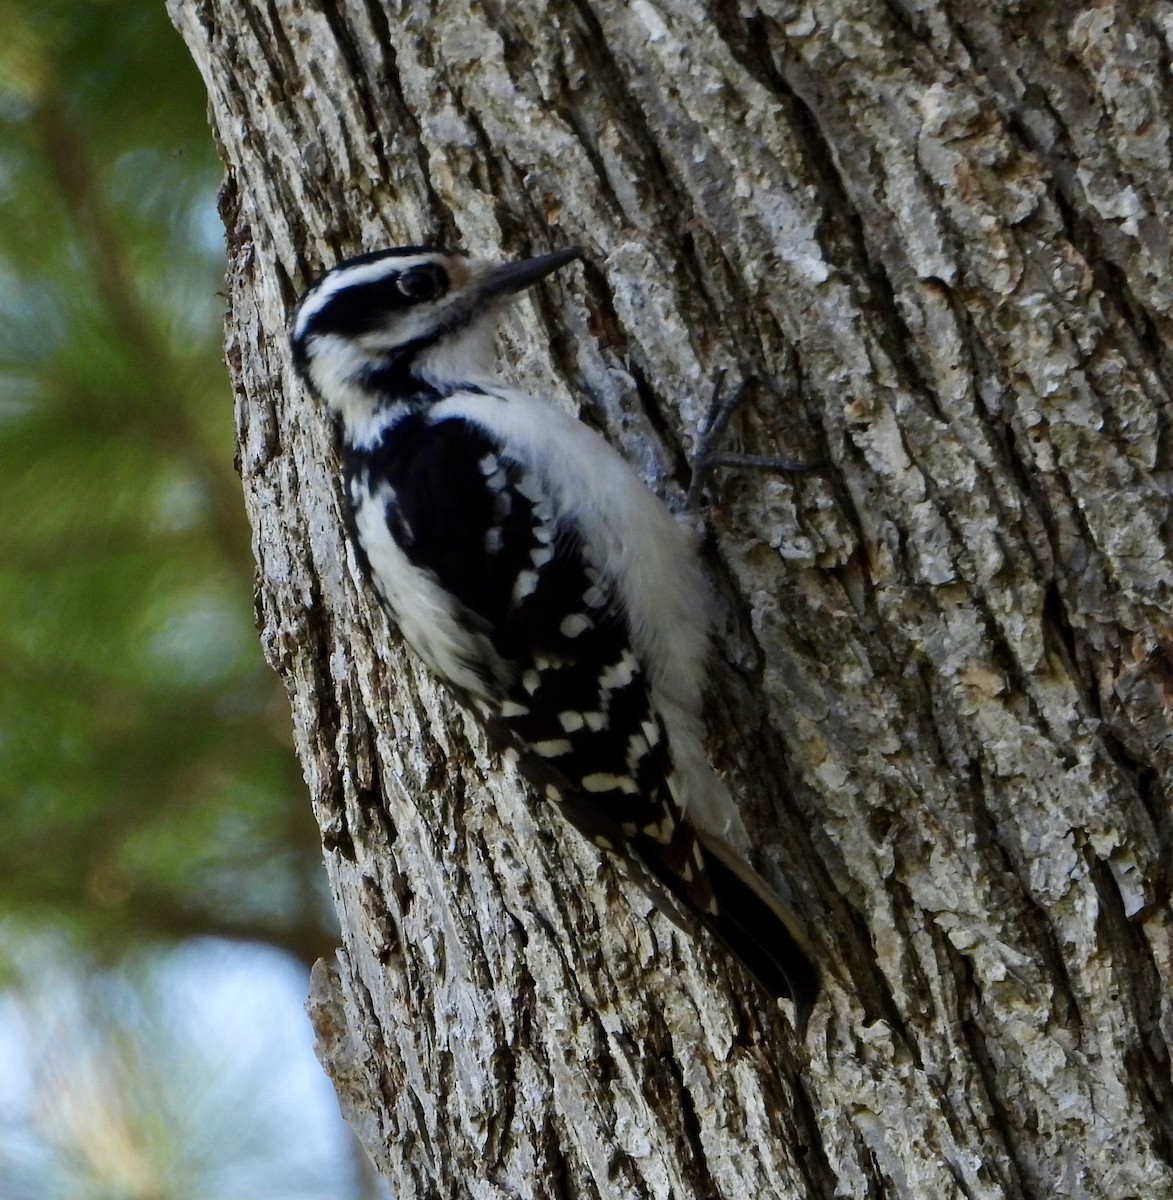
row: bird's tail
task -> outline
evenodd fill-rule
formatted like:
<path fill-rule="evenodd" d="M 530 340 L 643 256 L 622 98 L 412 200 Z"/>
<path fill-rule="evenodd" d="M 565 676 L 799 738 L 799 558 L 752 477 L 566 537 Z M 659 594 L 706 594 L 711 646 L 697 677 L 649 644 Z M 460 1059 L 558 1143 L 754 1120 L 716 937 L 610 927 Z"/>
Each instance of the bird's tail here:
<path fill-rule="evenodd" d="M 819 988 L 819 974 L 814 961 L 813 949 L 796 915 L 755 871 L 721 838 L 696 829 L 716 903 L 716 911 L 699 913 L 701 921 L 773 998 L 788 998 L 794 1003 L 796 1031 L 802 1037 Z"/>

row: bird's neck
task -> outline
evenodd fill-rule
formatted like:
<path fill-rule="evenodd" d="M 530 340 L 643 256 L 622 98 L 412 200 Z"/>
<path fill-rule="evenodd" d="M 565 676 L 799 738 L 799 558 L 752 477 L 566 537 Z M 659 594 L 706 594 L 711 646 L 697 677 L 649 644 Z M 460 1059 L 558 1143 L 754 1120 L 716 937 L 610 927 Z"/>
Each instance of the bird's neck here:
<path fill-rule="evenodd" d="M 348 444 L 359 450 L 375 445 L 404 414 L 425 408 L 463 390 L 480 391 L 493 384 L 494 376 L 480 339 L 466 336 L 405 348 L 369 363 L 348 377 L 341 387 L 336 383 L 332 393 Z"/>

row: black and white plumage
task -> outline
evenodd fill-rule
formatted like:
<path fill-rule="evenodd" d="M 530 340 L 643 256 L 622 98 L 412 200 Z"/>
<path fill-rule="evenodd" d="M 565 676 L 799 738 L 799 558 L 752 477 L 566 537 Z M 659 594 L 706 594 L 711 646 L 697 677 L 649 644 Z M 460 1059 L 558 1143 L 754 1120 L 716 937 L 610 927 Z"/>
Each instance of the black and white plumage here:
<path fill-rule="evenodd" d="M 742 830 L 735 806 L 703 754 L 700 711 L 710 633 L 704 580 L 691 540 L 616 451 L 586 426 L 555 407 L 501 383 L 492 372 L 492 318 L 504 300 L 580 256 L 574 249 L 502 267 L 418 246 L 362 255 L 328 271 L 303 295 L 295 315 L 291 342 L 298 370 L 339 419 L 351 533 L 370 580 L 412 649 L 477 711 L 496 745 L 516 752 L 522 773 L 589 839 L 626 860 L 637 879 L 660 896 L 669 915 L 692 914 L 721 940 L 773 996 L 791 998 L 802 1022 L 817 992 L 818 978 L 797 919 L 729 844 Z"/>

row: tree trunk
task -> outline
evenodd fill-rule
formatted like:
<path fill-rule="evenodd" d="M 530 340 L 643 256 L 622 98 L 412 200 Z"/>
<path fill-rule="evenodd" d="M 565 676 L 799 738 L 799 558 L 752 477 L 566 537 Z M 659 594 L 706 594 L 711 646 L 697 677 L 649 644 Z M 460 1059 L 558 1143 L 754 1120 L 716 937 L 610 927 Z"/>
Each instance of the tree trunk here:
<path fill-rule="evenodd" d="M 265 649 L 286 683 L 345 937 L 337 968 L 319 967 L 312 1006 L 324 1060 L 350 1118 L 399 1200 L 415 1197 L 1145 1197 L 1173 1197 L 1169 860 L 1173 682 L 1169 550 L 1173 4 L 904 3 L 659 0 L 171 0 L 171 12 L 205 76 L 228 174 L 222 198 L 229 245 L 228 357 L 237 392 L 240 466 L 259 564 L 258 604 Z M 804 1042 L 715 946 L 680 934 L 487 751 L 481 732 L 406 652 L 362 581 L 344 539 L 333 433 L 292 374 L 284 331 L 294 297 L 318 270 L 364 248 L 435 243 L 498 259 L 582 243 L 589 258 L 525 300 L 505 323 L 501 352 L 512 378 L 596 423 L 671 504 L 679 504 L 696 431 L 718 372 L 756 381 L 737 428 L 745 449 L 826 463 L 807 476 L 724 475 L 703 544 L 721 609 L 709 702 L 711 756 L 737 793 L 764 873 L 794 899 L 821 952 L 826 985 Z"/>

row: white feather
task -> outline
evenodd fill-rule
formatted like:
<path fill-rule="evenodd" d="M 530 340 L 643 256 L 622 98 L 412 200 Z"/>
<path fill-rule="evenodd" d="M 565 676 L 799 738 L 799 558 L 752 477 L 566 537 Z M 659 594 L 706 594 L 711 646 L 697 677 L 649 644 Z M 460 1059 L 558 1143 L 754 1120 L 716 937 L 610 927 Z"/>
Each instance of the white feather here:
<path fill-rule="evenodd" d="M 694 824 L 743 845 L 748 841 L 735 804 L 704 756 L 701 708 L 710 633 L 709 590 L 689 536 L 619 454 L 595 432 L 565 412 L 519 391 L 492 384 L 489 393 L 458 392 L 431 408 L 431 420 L 460 416 L 506 444 L 510 455 L 539 480 L 560 514 L 571 519 L 582 532 L 582 548 L 590 563 L 613 581 L 630 623 L 633 648 L 650 679 L 653 706 L 665 723 L 677 773 L 670 782 L 678 802 Z"/>

